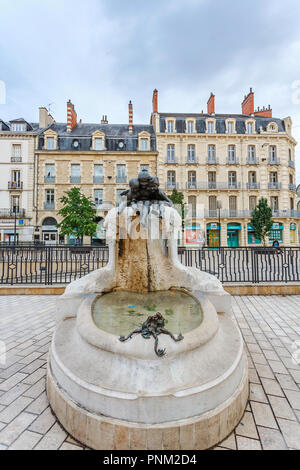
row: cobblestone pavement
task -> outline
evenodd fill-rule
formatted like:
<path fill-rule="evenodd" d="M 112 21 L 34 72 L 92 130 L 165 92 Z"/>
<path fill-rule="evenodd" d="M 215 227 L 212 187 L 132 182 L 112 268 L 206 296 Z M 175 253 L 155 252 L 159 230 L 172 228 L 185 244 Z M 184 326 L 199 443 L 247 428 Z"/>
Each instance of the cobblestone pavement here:
<path fill-rule="evenodd" d="M 238 427 L 226 440 L 219 444 L 215 449 L 300 449 L 300 367 L 292 359 L 292 353 L 296 358 L 300 345 L 300 296 L 247 296 L 233 298 L 233 312 L 243 334 L 249 359 L 250 385 L 250 396 L 246 411 Z M 84 448 L 70 436 L 61 427 L 51 412 L 45 391 L 45 381 L 47 354 L 54 326 L 56 296 L 0 296 L 0 450 L 9 449 L 43 449 L 80 450 Z M 5 364 L 3 359 L 3 341 L 7 351 Z M 300 364 L 300 350 L 298 360 Z"/>

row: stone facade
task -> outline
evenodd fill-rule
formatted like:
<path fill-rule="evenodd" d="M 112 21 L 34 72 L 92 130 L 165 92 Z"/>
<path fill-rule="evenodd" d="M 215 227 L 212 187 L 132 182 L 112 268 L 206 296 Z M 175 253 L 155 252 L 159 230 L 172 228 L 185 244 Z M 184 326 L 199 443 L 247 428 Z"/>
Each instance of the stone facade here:
<path fill-rule="evenodd" d="M 252 246 L 257 242 L 251 232 L 250 220 L 252 210 L 261 197 L 266 197 L 273 210 L 274 224 L 270 241 L 277 239 L 285 246 L 297 246 L 300 217 L 296 203 L 295 166 L 295 158 L 294 154 L 296 142 L 291 134 L 292 122 L 290 118 L 281 119 L 273 118 L 271 108 L 254 111 L 254 95 L 252 89 L 242 104 L 242 110 L 251 109 L 251 115 L 218 114 L 214 112 L 214 94 L 209 97 L 207 114 L 159 113 L 157 109 L 157 89 L 154 93 L 155 110 L 153 107 L 152 122 L 156 134 L 158 157 L 158 177 L 169 194 L 175 188 L 183 193 L 185 202 L 189 204 L 189 208 L 187 225 L 196 228 L 202 228 L 208 246 L 219 246 L 219 235 L 221 231 L 221 246 Z M 219 216 L 221 225 L 219 230 Z"/>
<path fill-rule="evenodd" d="M 33 202 L 34 180 L 34 157 L 35 143 L 38 125 L 28 123 L 22 119 L 18 119 L 7 123 L 0 120 L 0 242 L 13 243 L 16 229 L 16 240 L 20 242 L 31 242 L 33 237 Z"/>

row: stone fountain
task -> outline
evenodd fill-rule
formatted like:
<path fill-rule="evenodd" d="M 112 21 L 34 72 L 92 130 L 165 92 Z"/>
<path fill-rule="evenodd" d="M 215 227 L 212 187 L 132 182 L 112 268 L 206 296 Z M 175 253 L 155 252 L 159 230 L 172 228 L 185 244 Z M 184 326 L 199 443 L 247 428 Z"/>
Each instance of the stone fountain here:
<path fill-rule="evenodd" d="M 242 418 L 248 396 L 248 372 L 241 334 L 231 317 L 231 298 L 216 278 L 195 268 L 187 268 L 178 261 L 177 241 L 181 228 L 181 218 L 166 195 L 159 188 L 158 179 L 143 171 L 137 178 L 130 181 L 130 189 L 124 192 L 122 201 L 118 208 L 111 209 L 104 220 L 109 248 L 109 261 L 107 265 L 70 284 L 58 300 L 57 311 L 57 323 L 50 351 L 47 378 L 47 392 L 52 409 L 65 429 L 79 441 L 94 449 L 207 449 L 226 438 Z"/>

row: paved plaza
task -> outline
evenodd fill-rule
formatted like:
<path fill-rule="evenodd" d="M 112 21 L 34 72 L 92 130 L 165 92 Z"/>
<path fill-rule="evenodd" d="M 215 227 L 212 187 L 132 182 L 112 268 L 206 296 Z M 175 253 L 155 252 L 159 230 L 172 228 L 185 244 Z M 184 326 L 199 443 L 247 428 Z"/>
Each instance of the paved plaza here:
<path fill-rule="evenodd" d="M 250 387 L 250 396 L 246 411 L 239 425 L 233 433 L 215 449 L 257 450 L 264 449 L 300 449 L 300 367 L 292 357 L 300 347 L 300 296 L 245 296 L 233 298 L 233 313 L 244 337 L 249 361 Z M 38 449 L 83 450 L 84 448 L 62 429 L 50 409 L 45 390 L 45 382 L 47 355 L 55 321 L 55 296 L 1 296 L 0 301 L 0 352 L 6 346 L 6 357 L 0 355 L 0 450 L 11 449 Z M 300 351 L 297 359 L 300 364 Z"/>

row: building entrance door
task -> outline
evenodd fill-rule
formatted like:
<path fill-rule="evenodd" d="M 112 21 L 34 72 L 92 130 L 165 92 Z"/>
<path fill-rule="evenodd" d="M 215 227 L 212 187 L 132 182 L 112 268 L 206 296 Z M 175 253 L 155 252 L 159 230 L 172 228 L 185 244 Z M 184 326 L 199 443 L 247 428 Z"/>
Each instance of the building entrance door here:
<path fill-rule="evenodd" d="M 238 230 L 229 230 L 227 234 L 227 241 L 228 247 L 238 247 L 239 245 L 239 234 Z"/>

